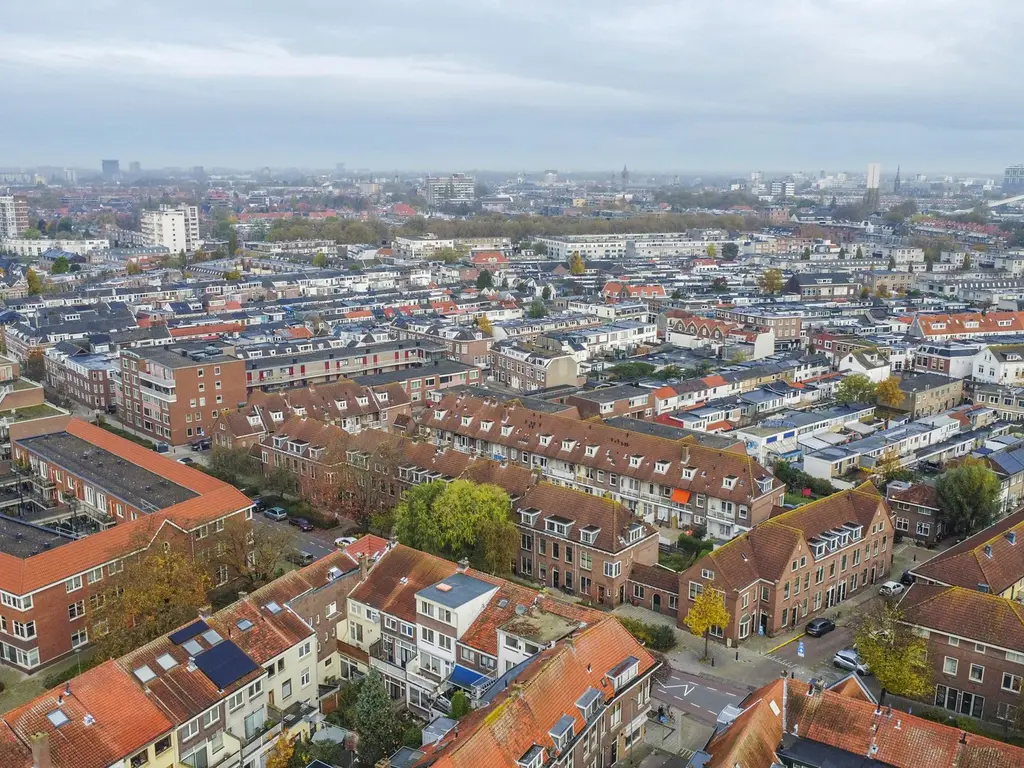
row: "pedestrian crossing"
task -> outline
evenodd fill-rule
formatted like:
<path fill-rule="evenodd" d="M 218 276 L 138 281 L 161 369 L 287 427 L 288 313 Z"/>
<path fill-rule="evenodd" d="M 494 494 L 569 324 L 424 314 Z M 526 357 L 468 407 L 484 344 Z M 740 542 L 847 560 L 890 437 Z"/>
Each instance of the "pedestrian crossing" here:
<path fill-rule="evenodd" d="M 798 666 L 797 663 L 784 658 L 776 654 L 767 654 L 766 657 L 784 666 L 789 669 L 792 669 Z"/>

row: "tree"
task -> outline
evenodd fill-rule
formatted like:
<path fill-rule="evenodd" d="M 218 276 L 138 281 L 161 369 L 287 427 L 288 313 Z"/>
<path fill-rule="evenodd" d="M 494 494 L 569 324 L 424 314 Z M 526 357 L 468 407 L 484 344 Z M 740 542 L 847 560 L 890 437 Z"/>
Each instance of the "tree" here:
<path fill-rule="evenodd" d="M 348 760 L 348 754 L 343 743 L 328 741 L 322 741 L 314 742 L 307 739 L 301 739 L 294 742 L 294 751 L 289 763 L 289 768 L 305 768 L 315 761 L 318 760 L 327 765 L 341 765 Z M 355 684 L 351 683 L 342 690 L 356 688 Z"/>
<path fill-rule="evenodd" d="M 880 405 L 892 409 L 896 408 L 903 402 L 904 394 L 900 388 L 900 379 L 891 375 L 876 387 L 876 402 Z"/>
<path fill-rule="evenodd" d="M 858 245 L 855 252 L 855 258 L 858 259 L 862 259 L 864 256 L 863 252 L 862 247 Z"/>
<path fill-rule="evenodd" d="M 578 251 L 574 251 L 569 260 L 569 270 L 572 275 L 583 275 L 585 272 L 585 261 Z"/>
<path fill-rule="evenodd" d="M 476 280 L 476 287 L 479 289 L 491 289 L 494 287 L 494 283 L 492 273 L 486 269 L 482 269 Z"/>
<path fill-rule="evenodd" d="M 881 298 L 889 298 L 891 294 L 887 285 L 883 283 L 878 285 L 875 291 L 875 296 Z"/>
<path fill-rule="evenodd" d="M 894 478 L 902 470 L 899 451 L 893 446 L 889 446 L 879 455 L 872 470 L 872 475 L 876 478 L 880 478 L 883 483 L 887 483 Z"/>
<path fill-rule="evenodd" d="M 972 258 L 969 253 L 965 254 L 962 265 L 962 271 L 969 271 L 971 268 L 973 263 Z"/>
<path fill-rule="evenodd" d="M 481 315 L 477 320 L 477 328 L 482 332 L 488 335 L 493 335 L 493 326 L 489 318 L 485 315 Z"/>
<path fill-rule="evenodd" d="M 717 257 L 717 247 L 712 243 L 707 244 L 706 252 L 708 257 L 713 259 Z"/>
<path fill-rule="evenodd" d="M 126 271 L 127 275 L 132 276 L 136 275 L 141 274 L 143 270 L 140 265 L 136 262 L 130 262 L 127 266 Z"/>
<path fill-rule="evenodd" d="M 894 256 L 890 256 L 887 267 L 888 271 L 895 271 L 897 264 Z"/>
<path fill-rule="evenodd" d="M 549 301 L 552 297 L 552 290 L 550 285 L 545 285 L 542 291 L 541 298 L 545 301 Z"/>
<path fill-rule="evenodd" d="M 361 764 L 367 766 L 374 766 L 381 758 L 389 756 L 400 746 L 402 729 L 393 708 L 392 703 L 380 673 L 376 668 L 371 667 L 361 685 L 355 709 L 355 726 L 359 737 L 357 753 Z"/>
<path fill-rule="evenodd" d="M 43 289 L 42 282 L 35 270 L 31 268 L 29 268 L 26 275 L 28 291 L 30 295 L 37 295 L 41 293 Z"/>
<path fill-rule="evenodd" d="M 999 512 L 1000 480 L 982 460 L 967 457 L 959 466 L 945 472 L 938 480 L 935 488 L 940 518 L 945 532 L 955 535 L 971 534 L 991 524 Z"/>
<path fill-rule="evenodd" d="M 296 476 L 283 467 L 276 467 L 266 474 L 260 484 L 261 492 L 278 496 L 283 496 L 287 494 L 295 494 L 298 490 L 298 481 Z"/>
<path fill-rule="evenodd" d="M 322 268 L 326 267 L 328 262 L 327 257 L 323 252 L 317 252 L 313 259 L 312 265 L 316 268 Z"/>
<path fill-rule="evenodd" d="M 735 261 L 739 255 L 739 247 L 737 243 L 733 242 L 728 242 L 723 245 L 722 254 L 724 260 Z"/>
<path fill-rule="evenodd" d="M 847 250 L 845 247 L 841 247 L 838 253 L 838 257 L 840 261 L 845 261 L 847 257 Z"/>
<path fill-rule="evenodd" d="M 212 585 L 205 563 L 179 549 L 173 547 L 164 552 L 158 543 L 142 558 L 128 560 L 122 573 L 110 581 L 101 605 L 94 612 L 93 623 L 104 628 L 95 639 L 96 651 L 101 659 L 117 658 L 196 617 L 199 608 L 208 603 L 207 593 Z"/>
<path fill-rule="evenodd" d="M 912 628 L 903 622 L 902 612 L 895 604 L 883 603 L 863 615 L 855 630 L 857 652 L 870 669 L 882 687 L 879 702 L 883 703 L 887 693 L 912 698 L 922 698 L 930 694 L 932 688 L 930 668 L 927 659 L 927 640 L 914 632 Z"/>
<path fill-rule="evenodd" d="M 773 268 L 767 270 L 758 277 L 758 286 L 763 293 L 771 295 L 778 293 L 783 287 L 783 273 L 778 269 Z"/>
<path fill-rule="evenodd" d="M 42 239 L 42 233 L 39 228 L 34 228 L 30 227 L 25 229 L 22 233 L 21 237 L 28 239 Z"/>
<path fill-rule="evenodd" d="M 441 261 L 447 264 L 455 264 L 460 258 L 459 254 L 454 248 L 444 247 L 439 249 L 434 250 L 432 254 L 428 256 L 428 260 L 437 261 Z"/>
<path fill-rule="evenodd" d="M 23 375 L 30 380 L 41 383 L 45 380 L 45 359 L 42 353 L 38 350 L 30 353 L 26 360 L 22 370 Z"/>
<path fill-rule="evenodd" d="M 538 241 L 533 243 L 531 247 L 536 255 L 547 255 L 548 251 L 547 245 L 543 242 Z"/>
<path fill-rule="evenodd" d="M 234 269 L 223 273 L 223 279 L 228 281 L 241 280 L 241 273 L 238 269 Z"/>
<path fill-rule="evenodd" d="M 863 300 L 870 298 L 871 293 L 868 287 L 864 286 L 861 290 L 859 294 L 859 298 Z"/>
<path fill-rule="evenodd" d="M 727 279 L 724 277 L 718 277 L 713 279 L 710 287 L 711 291 L 718 293 L 723 293 L 728 291 L 729 287 Z"/>
<path fill-rule="evenodd" d="M 262 469 L 258 460 L 250 454 L 248 448 L 227 448 L 219 446 L 214 446 L 210 454 L 207 467 L 210 472 L 217 477 L 236 486 L 245 486 L 261 475 Z"/>
<path fill-rule="evenodd" d="M 70 263 L 66 256 L 62 255 L 55 259 L 51 271 L 52 274 L 67 274 L 70 270 Z"/>
<path fill-rule="evenodd" d="M 403 495 L 395 510 L 395 534 L 399 541 L 409 547 L 432 553 L 440 551 L 440 533 L 438 521 L 433 512 L 435 501 L 445 489 L 445 483 L 440 480 L 411 487 Z"/>
<path fill-rule="evenodd" d="M 295 749 L 294 745 L 282 731 L 267 757 L 266 768 L 288 768 Z"/>
<path fill-rule="evenodd" d="M 511 503 L 508 494 L 497 485 L 479 484 L 466 480 L 457 480 L 447 484 L 440 495 L 435 499 L 432 510 L 437 522 L 439 536 L 438 541 L 443 551 L 455 559 L 466 556 L 475 548 L 481 522 L 489 520 L 497 521 L 510 520 Z"/>
<path fill-rule="evenodd" d="M 534 319 L 537 319 L 545 317 L 549 313 L 546 306 L 541 299 L 534 299 L 529 306 L 527 310 L 527 317 Z"/>
<path fill-rule="evenodd" d="M 619 363 L 606 370 L 613 380 L 620 381 L 635 381 L 653 374 L 657 368 L 653 365 L 645 362 L 635 361 L 637 362 L 629 362 Z"/>
<path fill-rule="evenodd" d="M 228 519 L 220 541 L 221 545 L 213 561 L 218 565 L 227 567 L 229 572 L 235 574 L 244 581 L 248 591 L 261 586 L 272 579 L 280 563 L 293 548 L 290 533 L 279 526 L 246 520 L 241 516 L 236 515 Z"/>
<path fill-rule="evenodd" d="M 872 402 L 875 398 L 876 384 L 863 374 L 852 374 L 843 378 L 836 390 L 835 398 L 840 404 L 861 403 Z"/>
<path fill-rule="evenodd" d="M 684 620 L 693 635 L 697 637 L 703 636 L 705 640 L 704 659 L 708 659 L 708 647 L 710 632 L 713 627 L 726 627 L 730 623 L 731 617 L 724 601 L 724 595 L 721 591 L 705 586 L 690 608 Z"/>
<path fill-rule="evenodd" d="M 464 691 L 459 690 L 452 696 L 451 703 L 451 709 L 450 716 L 457 720 L 463 717 L 471 711 L 471 706 L 468 697 Z"/>
<path fill-rule="evenodd" d="M 801 259 L 807 261 L 811 259 L 811 250 L 809 246 L 804 248 Z"/>

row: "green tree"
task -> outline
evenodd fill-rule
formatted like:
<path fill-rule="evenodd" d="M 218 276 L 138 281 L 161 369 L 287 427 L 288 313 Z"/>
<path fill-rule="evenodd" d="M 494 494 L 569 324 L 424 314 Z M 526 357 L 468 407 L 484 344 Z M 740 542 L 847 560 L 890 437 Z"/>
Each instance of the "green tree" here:
<path fill-rule="evenodd" d="M 486 269 L 482 269 L 476 280 L 476 287 L 481 290 L 486 289 L 491 289 L 494 287 L 494 283 L 492 273 Z"/>
<path fill-rule="evenodd" d="M 735 261 L 739 255 L 739 247 L 737 243 L 729 241 L 723 245 L 722 252 L 723 259 L 729 261 Z"/>
<path fill-rule="evenodd" d="M 37 295 L 43 292 L 43 285 L 41 280 L 33 268 L 29 268 L 26 274 L 28 293 L 31 295 Z"/>
<path fill-rule="evenodd" d="M 968 457 L 959 466 L 947 471 L 937 480 L 935 488 L 940 518 L 945 533 L 953 535 L 971 534 L 990 525 L 998 514 L 1001 485 L 997 475 L 981 460 Z"/>
<path fill-rule="evenodd" d="M 855 252 L 855 258 L 858 259 L 862 259 L 864 256 L 863 252 L 862 247 L 858 245 Z"/>
<path fill-rule="evenodd" d="M 441 539 L 438 520 L 433 511 L 435 502 L 447 485 L 441 480 L 410 487 L 403 495 L 395 510 L 395 534 L 401 543 L 418 550 L 434 553 L 441 552 Z"/>
<path fill-rule="evenodd" d="M 236 486 L 243 486 L 249 484 L 262 473 L 261 465 L 249 452 L 246 448 L 227 448 L 215 446 L 210 454 L 208 462 L 208 470 L 215 476 Z"/>
<path fill-rule="evenodd" d="M 323 252 L 317 252 L 313 259 L 312 265 L 317 268 L 322 268 L 326 267 L 328 262 L 327 257 Z"/>
<path fill-rule="evenodd" d="M 897 264 L 894 256 L 890 256 L 887 267 L 888 271 L 892 271 L 896 270 Z"/>
<path fill-rule="evenodd" d="M 971 255 L 969 254 L 965 254 L 962 265 L 962 271 L 969 271 L 973 265 L 973 261 Z"/>
<path fill-rule="evenodd" d="M 585 261 L 578 251 L 574 251 L 569 260 L 569 270 L 572 275 L 583 275 L 585 272 Z"/>
<path fill-rule="evenodd" d="M 460 258 L 459 254 L 455 249 L 447 247 L 434 250 L 428 259 L 434 261 L 441 261 L 447 264 L 455 264 Z"/>
<path fill-rule="evenodd" d="M 372 666 L 361 684 L 359 695 L 355 708 L 355 728 L 359 736 L 357 755 L 363 766 L 374 766 L 379 760 L 392 754 L 400 747 L 402 730 L 380 672 Z"/>
<path fill-rule="evenodd" d="M 619 363 L 606 370 L 613 380 L 620 381 L 636 381 L 640 379 L 655 374 L 656 366 L 645 362 L 635 361 L 637 362 L 629 362 Z"/>
<path fill-rule="evenodd" d="M 717 248 L 713 243 L 709 243 L 706 248 L 706 252 L 708 257 L 713 259 L 717 257 Z"/>
<path fill-rule="evenodd" d="M 241 280 L 241 273 L 238 269 L 234 269 L 223 273 L 223 279 L 230 281 Z"/>
<path fill-rule="evenodd" d="M 552 297 L 552 291 L 550 285 L 545 285 L 542 291 L 541 298 L 545 301 L 549 301 Z"/>
<path fill-rule="evenodd" d="M 876 384 L 863 374 L 852 374 L 843 378 L 836 390 L 835 398 L 840 404 L 861 403 L 866 403 L 874 401 L 876 392 Z"/>
<path fill-rule="evenodd" d="M 42 232 L 37 228 L 30 227 L 25 229 L 22 233 L 21 237 L 28 239 L 42 239 Z"/>
<path fill-rule="evenodd" d="M 809 246 L 805 247 L 801 257 L 801 259 L 806 261 L 811 259 L 811 250 Z"/>
<path fill-rule="evenodd" d="M 705 586 L 687 612 L 684 622 L 694 636 L 699 637 L 703 636 L 705 640 L 704 659 L 708 659 L 708 644 L 711 629 L 715 627 L 726 628 L 732 619 L 725 604 L 723 593 L 717 589 L 709 588 Z"/>
<path fill-rule="evenodd" d="M 896 605 L 889 603 L 881 603 L 862 617 L 854 630 L 857 652 L 881 685 L 880 705 L 888 693 L 911 698 L 923 698 L 932 692 L 931 672 L 927 657 L 927 640 L 914 632 L 912 628 L 903 622 L 902 613 Z"/>
<path fill-rule="evenodd" d="M 547 307 L 541 299 L 537 298 L 532 301 L 528 308 L 526 313 L 528 318 L 537 319 L 545 317 L 548 313 Z"/>
<path fill-rule="evenodd" d="M 52 274 L 64 274 L 70 272 L 70 263 L 66 256 L 62 255 L 55 259 L 51 270 Z"/>
<path fill-rule="evenodd" d="M 871 293 L 868 287 L 864 286 L 861 290 L 859 294 L 859 298 L 863 300 L 870 298 Z"/>
<path fill-rule="evenodd" d="M 778 269 L 772 268 L 767 270 L 759 276 L 757 282 L 760 289 L 763 293 L 771 295 L 776 294 L 783 288 L 783 273 Z"/>
<path fill-rule="evenodd" d="M 479 484 L 466 480 L 457 480 L 447 484 L 442 492 L 434 501 L 432 514 L 436 517 L 439 534 L 439 543 L 443 551 L 456 558 L 468 555 L 475 548 L 480 522 L 487 519 L 502 520 L 509 519 L 511 504 L 507 493 L 498 486 L 486 484 Z"/>
<path fill-rule="evenodd" d="M 141 274 L 143 270 L 140 265 L 136 262 L 130 262 L 127 266 L 126 271 L 127 275 L 132 276 L 136 275 Z"/>
<path fill-rule="evenodd" d="M 532 244 L 531 248 L 536 255 L 547 255 L 548 251 L 548 246 L 544 243 L 539 241 Z"/>
<path fill-rule="evenodd" d="M 469 699 L 464 691 L 459 690 L 452 696 L 451 703 L 451 711 L 450 716 L 456 720 L 460 719 L 472 711 Z"/>

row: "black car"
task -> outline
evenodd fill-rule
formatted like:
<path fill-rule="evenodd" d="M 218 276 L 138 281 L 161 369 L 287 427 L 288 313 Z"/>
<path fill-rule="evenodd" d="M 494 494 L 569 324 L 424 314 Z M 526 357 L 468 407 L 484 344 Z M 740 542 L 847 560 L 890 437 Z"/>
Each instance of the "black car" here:
<path fill-rule="evenodd" d="M 208 451 L 212 446 L 212 439 L 208 438 L 204 438 L 191 443 L 190 447 L 192 451 Z"/>
<path fill-rule="evenodd" d="M 899 582 L 906 586 L 909 586 L 915 583 L 916 577 L 909 571 L 905 571 L 902 575 Z"/>
<path fill-rule="evenodd" d="M 307 519 L 299 517 L 291 517 L 287 520 L 289 524 L 298 527 L 301 531 L 308 532 L 314 530 L 314 526 Z"/>
<path fill-rule="evenodd" d="M 805 634 L 812 637 L 819 637 L 837 628 L 835 624 L 832 620 L 822 617 L 814 619 L 807 624 L 805 628 Z"/>

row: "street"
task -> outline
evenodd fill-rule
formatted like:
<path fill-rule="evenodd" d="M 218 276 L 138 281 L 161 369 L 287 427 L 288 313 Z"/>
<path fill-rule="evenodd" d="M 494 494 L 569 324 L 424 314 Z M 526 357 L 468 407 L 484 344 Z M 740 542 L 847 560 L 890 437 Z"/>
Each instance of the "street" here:
<path fill-rule="evenodd" d="M 726 705 L 738 706 L 749 692 L 746 688 L 725 684 L 717 680 L 713 681 L 697 675 L 671 669 L 668 675 L 662 679 L 656 680 L 652 690 L 652 698 L 661 703 L 679 710 L 708 725 L 714 725 L 719 714 Z"/>
<path fill-rule="evenodd" d="M 279 522 L 272 521 L 257 513 L 253 517 L 254 526 L 263 526 L 285 531 L 289 534 L 292 545 L 297 552 L 305 551 L 311 554 L 315 559 L 319 559 L 329 554 L 336 549 L 334 542 L 335 538 L 342 535 L 341 529 L 329 530 L 315 530 L 311 532 L 302 532 L 298 528 L 283 521 Z"/>

